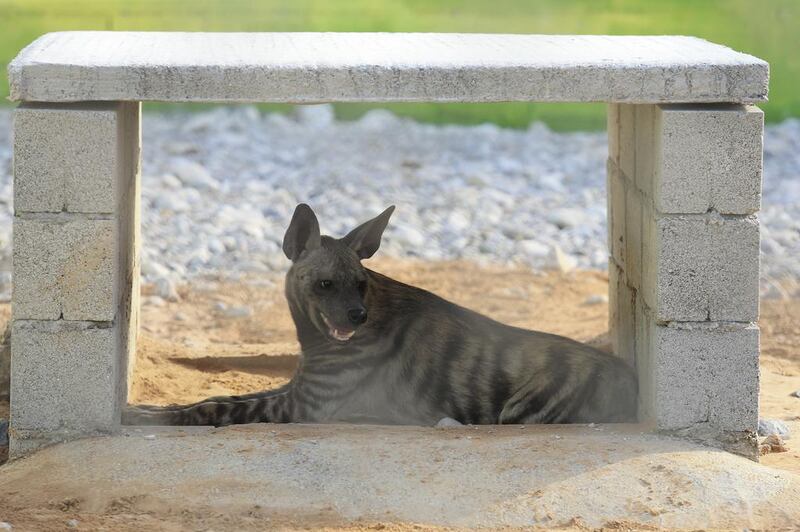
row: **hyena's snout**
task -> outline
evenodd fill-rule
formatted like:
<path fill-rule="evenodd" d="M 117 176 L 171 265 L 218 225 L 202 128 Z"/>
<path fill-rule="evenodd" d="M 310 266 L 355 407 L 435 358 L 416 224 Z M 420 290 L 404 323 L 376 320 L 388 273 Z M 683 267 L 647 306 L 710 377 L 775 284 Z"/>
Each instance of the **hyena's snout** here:
<path fill-rule="evenodd" d="M 367 321 L 368 314 L 367 313 L 367 309 L 362 306 L 357 307 L 349 309 L 347 312 L 348 319 L 353 326 L 357 326 L 361 325 Z"/>
<path fill-rule="evenodd" d="M 332 338 L 341 342 L 350 340 L 356 332 L 359 326 L 363 325 L 367 321 L 368 315 L 367 309 L 361 304 L 348 305 L 343 312 L 334 314 L 336 318 L 328 315 L 322 311 L 321 315 L 325 324 L 328 328 L 328 333 Z"/>

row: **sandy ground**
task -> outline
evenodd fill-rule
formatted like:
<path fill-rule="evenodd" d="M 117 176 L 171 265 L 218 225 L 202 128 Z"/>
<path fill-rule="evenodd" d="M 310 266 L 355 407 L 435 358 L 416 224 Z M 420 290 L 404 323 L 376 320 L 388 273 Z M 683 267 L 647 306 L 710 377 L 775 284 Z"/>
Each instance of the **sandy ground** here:
<path fill-rule="evenodd" d="M 180 301 L 154 305 L 145 297 L 141 319 L 142 327 L 135 375 L 130 400 L 134 403 L 170 404 L 191 402 L 213 395 L 240 393 L 279 386 L 289 379 L 296 364 L 297 348 L 292 324 L 284 301 L 281 278 L 259 277 L 226 284 L 210 280 L 180 288 Z M 607 276 L 603 272 L 541 273 L 461 262 L 441 263 L 376 260 L 370 266 L 395 278 L 427 289 L 506 323 L 561 334 L 607 348 L 607 303 L 588 304 L 588 297 L 607 294 Z M 800 409 L 800 400 L 788 394 L 800 388 L 800 300 L 762 302 L 762 373 L 761 416 L 784 419 L 791 427 L 796 438 L 788 441 L 789 452 L 762 456 L 762 464 L 800 474 Z M 116 528 L 124 525 L 149 527 L 160 512 L 122 516 L 109 511 L 91 516 L 97 526 Z M 56 529 L 63 527 L 65 512 L 51 506 L 39 510 L 53 518 L 36 523 L 42 526 L 48 522 Z M 363 528 L 411 529 L 416 525 L 364 524 Z M 227 309 L 245 306 L 251 314 L 244 317 L 229 317 Z M 293 523 L 300 526 L 324 524 L 323 519 Z M 165 523 L 180 523 L 167 511 L 163 516 Z M 190 528 L 202 527 L 187 517 Z M 8 311 L 0 306 L 0 320 Z M 31 500 L 34 510 L 41 498 Z M 224 522 L 213 522 L 225 529 Z M 0 520 L 14 518 L 0 515 Z"/>

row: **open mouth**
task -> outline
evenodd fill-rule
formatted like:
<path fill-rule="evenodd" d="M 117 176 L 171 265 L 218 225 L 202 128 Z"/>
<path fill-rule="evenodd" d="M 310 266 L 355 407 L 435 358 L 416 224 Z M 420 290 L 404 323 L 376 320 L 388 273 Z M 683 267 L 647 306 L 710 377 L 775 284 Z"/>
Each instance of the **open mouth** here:
<path fill-rule="evenodd" d="M 328 332 L 330 336 L 336 340 L 343 342 L 348 341 L 354 334 L 356 330 L 348 329 L 342 329 L 334 327 L 332 324 L 324 314 L 320 313 L 324 322 L 328 328 Z"/>

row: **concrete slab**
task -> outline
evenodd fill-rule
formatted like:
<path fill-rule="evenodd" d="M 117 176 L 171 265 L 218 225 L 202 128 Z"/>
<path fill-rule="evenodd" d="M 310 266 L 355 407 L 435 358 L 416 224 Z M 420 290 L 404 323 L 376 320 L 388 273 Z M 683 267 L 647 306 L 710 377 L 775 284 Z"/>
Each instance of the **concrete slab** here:
<path fill-rule="evenodd" d="M 61 32 L 44 35 L 23 50 L 8 67 L 11 100 L 60 102 L 102 100 L 321 102 L 330 101 L 451 101 L 474 102 L 503 101 L 588 101 L 642 103 L 671 102 L 750 102 L 767 100 L 768 64 L 760 59 L 697 38 L 681 36 L 608 36 L 368 33 L 241 33 Z"/>
<path fill-rule="evenodd" d="M 615 521 L 665 527 L 696 528 L 775 528 L 800 523 L 800 476 L 766 467 L 745 459 L 668 437 L 641 433 L 639 426 L 519 426 L 443 429 L 406 427 L 281 425 L 256 425 L 214 429 L 130 429 L 126 434 L 72 442 L 52 447 L 0 468 L 0 507 L 6 508 L 6 521 L 52 507 L 57 501 L 71 501 L 70 515 L 89 522 L 100 514 L 115 514 L 118 527 L 122 516 L 208 517 L 201 528 L 239 529 L 276 526 L 280 522 L 330 524 L 398 521 L 457 526 L 551 526 L 576 520 L 592 527 Z"/>

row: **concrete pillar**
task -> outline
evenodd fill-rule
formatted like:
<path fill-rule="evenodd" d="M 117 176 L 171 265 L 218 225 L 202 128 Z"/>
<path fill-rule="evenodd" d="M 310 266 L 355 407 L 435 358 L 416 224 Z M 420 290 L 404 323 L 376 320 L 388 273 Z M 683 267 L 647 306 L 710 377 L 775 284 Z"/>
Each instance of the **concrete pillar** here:
<path fill-rule="evenodd" d="M 658 428 L 717 443 L 742 454 L 756 457 L 755 434 L 758 419 L 759 343 L 758 325 L 759 231 L 757 212 L 760 206 L 762 155 L 763 114 L 757 107 L 729 104 L 653 105 L 609 105 L 608 216 L 609 229 L 610 329 L 615 352 L 636 365 L 640 380 L 640 419 Z"/>
<path fill-rule="evenodd" d="M 138 324 L 139 261 L 138 256 L 139 206 L 140 104 L 136 102 L 63 104 L 22 104 L 16 109 L 14 119 L 14 236 L 11 350 L 11 454 L 14 458 L 48 443 L 82 435 L 112 431 L 119 425 L 121 407 L 125 404 L 134 357 L 135 337 Z"/>

